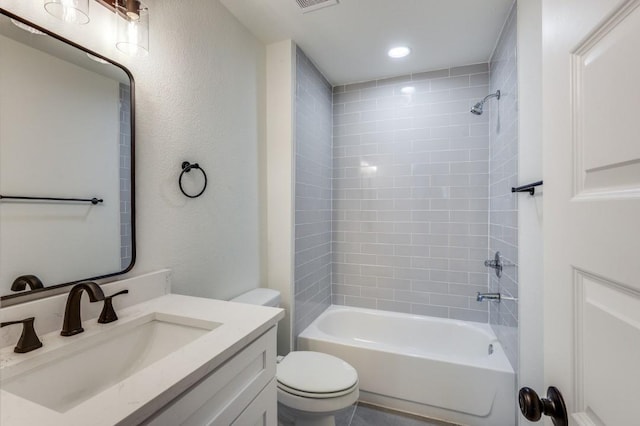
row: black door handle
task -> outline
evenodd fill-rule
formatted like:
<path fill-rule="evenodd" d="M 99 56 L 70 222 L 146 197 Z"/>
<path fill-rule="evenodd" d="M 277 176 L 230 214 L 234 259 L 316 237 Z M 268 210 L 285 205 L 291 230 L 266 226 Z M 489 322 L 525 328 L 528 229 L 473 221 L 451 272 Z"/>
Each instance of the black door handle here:
<path fill-rule="evenodd" d="M 547 416 L 551 417 L 552 421 L 555 426 L 568 426 L 568 419 L 566 407 L 562 396 L 560 392 L 556 387 L 550 386 L 547 390 L 547 398 L 540 398 L 534 390 L 528 387 L 521 388 L 519 392 L 519 403 L 520 409 L 523 415 L 527 420 L 535 422 L 539 421 L 543 414 Z"/>

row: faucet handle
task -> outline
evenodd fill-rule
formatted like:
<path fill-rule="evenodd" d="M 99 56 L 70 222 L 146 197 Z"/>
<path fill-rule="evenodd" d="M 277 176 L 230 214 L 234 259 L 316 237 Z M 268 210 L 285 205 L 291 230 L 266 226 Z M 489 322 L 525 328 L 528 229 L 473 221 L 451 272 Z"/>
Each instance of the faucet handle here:
<path fill-rule="evenodd" d="M 493 260 L 485 260 L 484 262 L 484 266 L 487 267 L 495 269 L 495 273 L 498 278 L 502 277 L 503 266 L 504 266 L 502 258 L 500 251 L 496 251 L 495 255 Z"/>
<path fill-rule="evenodd" d="M 23 324 L 23 328 L 22 333 L 18 342 L 14 349 L 14 352 L 19 353 L 25 353 L 39 348 L 43 346 L 36 333 L 34 327 L 34 323 L 35 317 L 31 317 L 22 320 L 5 322 L 0 323 L 0 327 L 17 324 Z"/>
<path fill-rule="evenodd" d="M 98 322 L 104 324 L 113 322 L 119 319 L 118 318 L 113 307 L 112 302 L 112 298 L 116 296 L 129 293 L 126 289 L 109 296 L 105 297 L 102 311 L 99 317 Z"/>

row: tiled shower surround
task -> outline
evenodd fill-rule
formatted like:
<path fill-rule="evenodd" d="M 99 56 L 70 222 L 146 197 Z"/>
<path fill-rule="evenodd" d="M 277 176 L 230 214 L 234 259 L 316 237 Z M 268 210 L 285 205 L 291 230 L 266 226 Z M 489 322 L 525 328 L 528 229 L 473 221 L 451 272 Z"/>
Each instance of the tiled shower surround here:
<path fill-rule="evenodd" d="M 295 220 L 294 335 L 295 337 L 331 304 L 331 224 L 332 190 L 332 87 L 301 50 L 297 48 L 296 54 L 295 145 Z"/>
<path fill-rule="evenodd" d="M 333 248 L 332 302 L 338 304 L 484 322 L 488 322 L 488 304 L 476 302 L 476 291 L 487 291 L 487 271 L 482 262 L 487 258 L 489 203 L 489 113 L 477 117 L 469 112 L 471 106 L 489 93 L 488 63 L 333 87 Z"/>
<path fill-rule="evenodd" d="M 492 101 L 490 128 L 491 139 L 490 160 L 490 204 L 489 249 L 491 256 L 499 250 L 508 265 L 504 269 L 500 279 L 494 274 L 490 274 L 489 289 L 493 292 L 500 292 L 505 296 L 518 298 L 517 266 L 518 262 L 518 238 L 517 207 L 518 197 L 529 196 L 525 194 L 518 195 L 510 192 L 511 187 L 518 186 L 518 105 L 516 54 L 516 7 L 514 6 L 510 14 L 491 61 L 491 92 L 501 89 L 501 98 L 498 102 Z M 518 369 L 518 320 L 517 301 L 504 300 L 498 304 L 492 304 L 490 310 L 490 322 L 503 347 L 514 369 Z"/>
<path fill-rule="evenodd" d="M 120 128 L 120 138 L 119 142 L 120 154 L 120 218 L 121 240 L 121 267 L 123 270 L 129 266 L 133 256 L 131 239 L 132 233 L 132 211 L 130 187 L 131 157 L 130 153 L 131 149 L 130 118 L 131 111 L 130 100 L 130 87 L 121 83 L 119 86 Z"/>

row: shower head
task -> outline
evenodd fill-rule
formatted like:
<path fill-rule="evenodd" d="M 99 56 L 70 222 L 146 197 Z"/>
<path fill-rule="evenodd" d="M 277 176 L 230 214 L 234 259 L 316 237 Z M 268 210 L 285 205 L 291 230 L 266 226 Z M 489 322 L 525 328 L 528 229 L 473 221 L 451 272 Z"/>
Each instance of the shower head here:
<path fill-rule="evenodd" d="M 499 101 L 501 94 L 500 90 L 497 90 L 496 93 L 493 93 L 486 96 L 482 101 L 478 102 L 471 108 L 470 112 L 475 115 L 481 115 L 483 112 L 483 108 L 484 104 L 488 99 L 492 97 L 496 97 Z"/>

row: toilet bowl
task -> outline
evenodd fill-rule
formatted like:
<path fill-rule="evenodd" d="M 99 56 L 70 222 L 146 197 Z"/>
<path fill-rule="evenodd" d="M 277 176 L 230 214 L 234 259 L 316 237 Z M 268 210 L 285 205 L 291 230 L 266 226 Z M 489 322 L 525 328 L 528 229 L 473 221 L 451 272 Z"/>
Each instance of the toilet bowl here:
<path fill-rule="evenodd" d="M 278 362 L 276 374 L 279 422 L 284 425 L 307 426 L 335 426 L 334 414 L 339 411 L 355 403 L 359 396 L 358 376 L 356 370 L 346 362 L 334 356 L 318 352 L 304 351 L 292 351 Z M 280 294 L 273 289 L 254 289 L 230 301 L 235 302 L 278 307 Z"/>
<path fill-rule="evenodd" d="M 277 389 L 279 408 L 279 417 L 283 423 L 310 426 L 335 426 L 334 414 L 356 402 L 359 396 L 357 371 L 344 361 L 336 357 L 323 353 L 306 351 L 295 351 L 290 353 L 280 361 L 277 367 Z"/>

